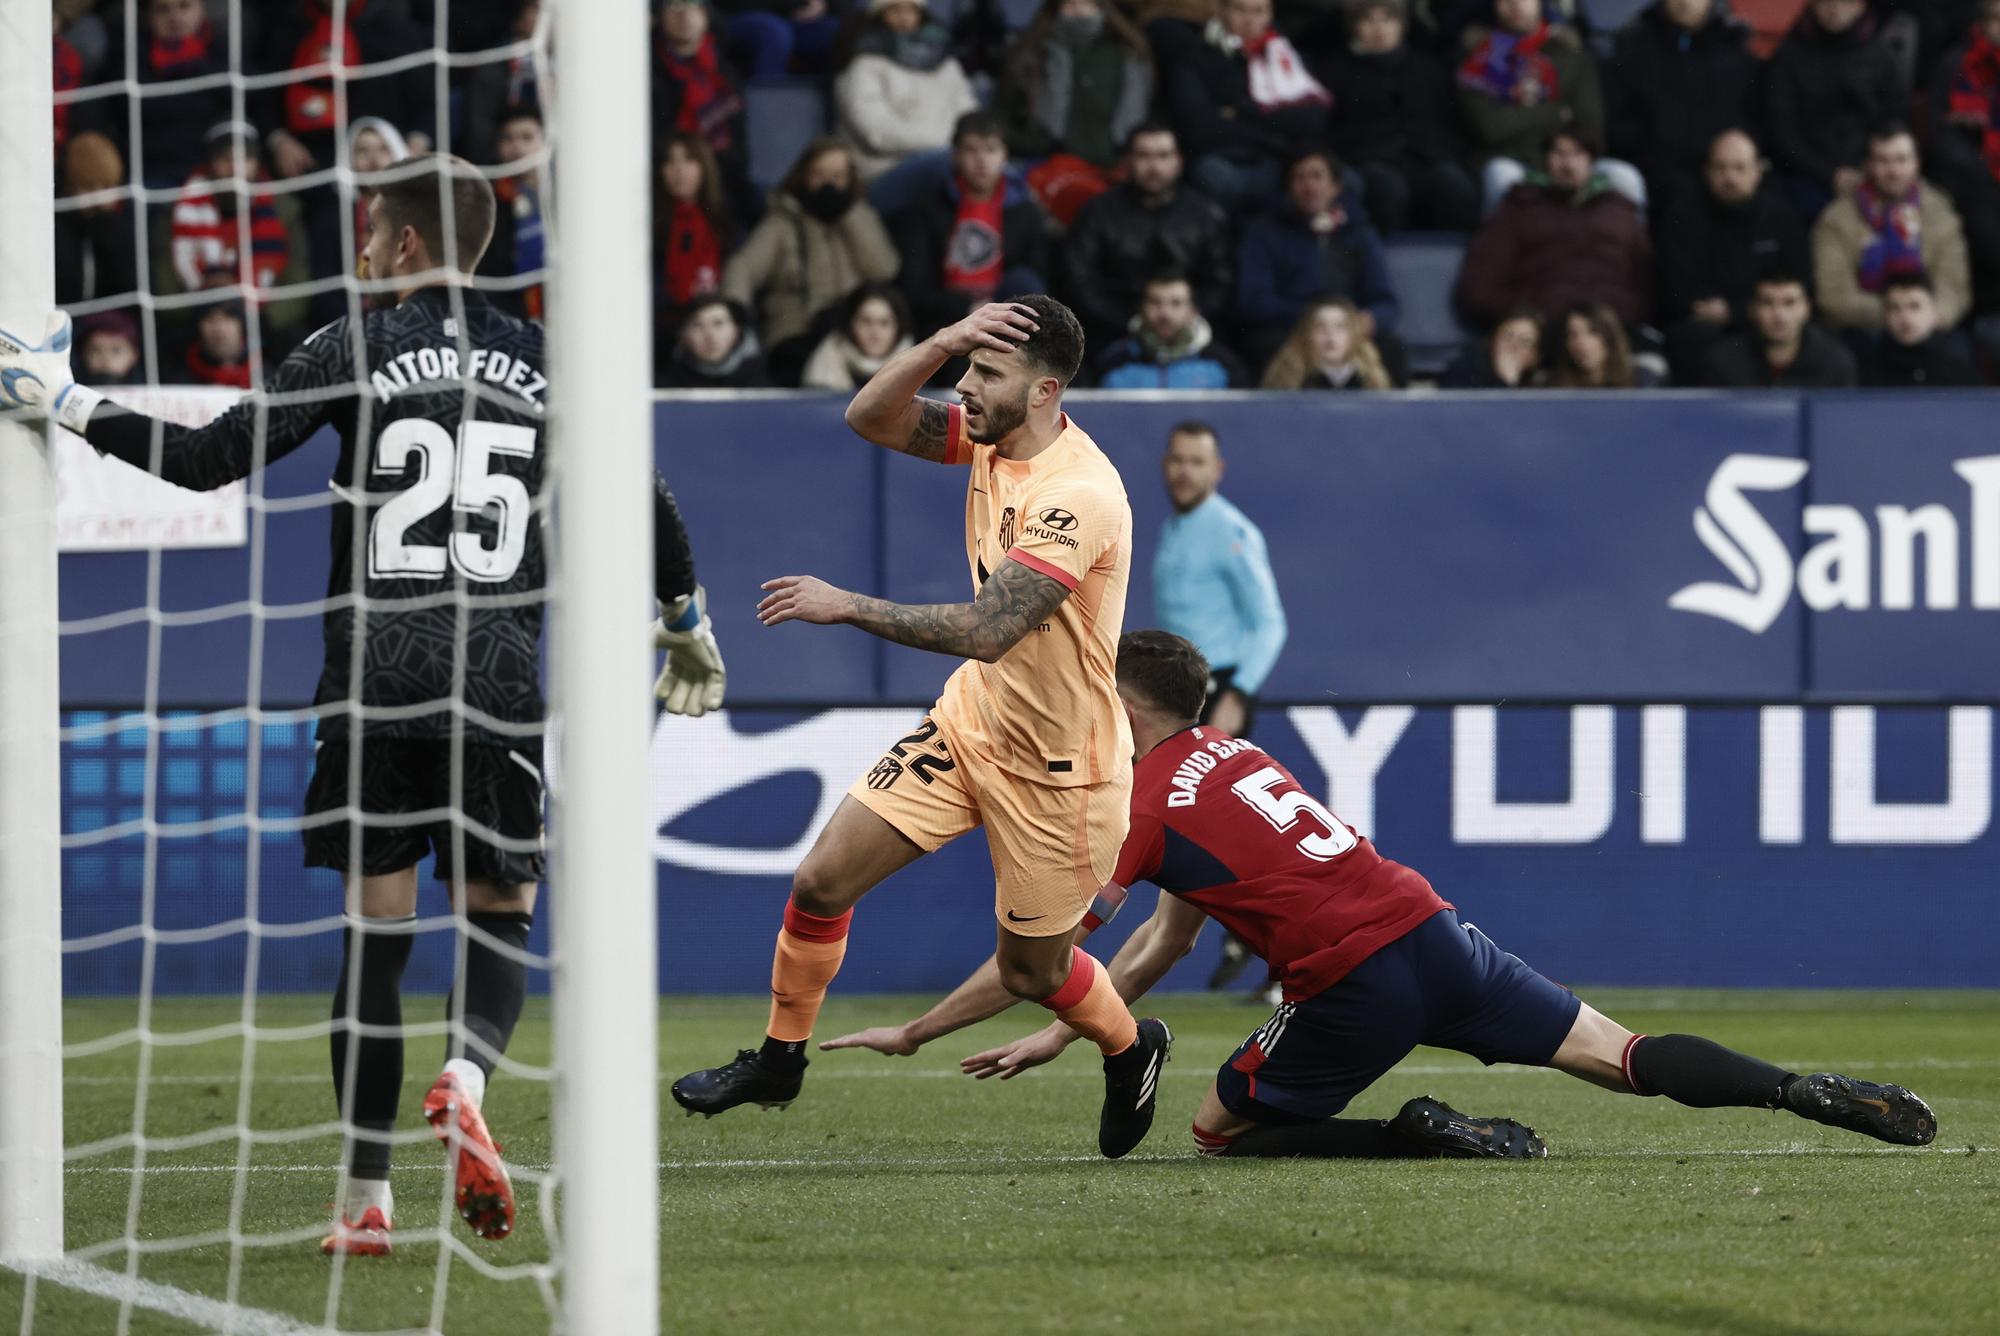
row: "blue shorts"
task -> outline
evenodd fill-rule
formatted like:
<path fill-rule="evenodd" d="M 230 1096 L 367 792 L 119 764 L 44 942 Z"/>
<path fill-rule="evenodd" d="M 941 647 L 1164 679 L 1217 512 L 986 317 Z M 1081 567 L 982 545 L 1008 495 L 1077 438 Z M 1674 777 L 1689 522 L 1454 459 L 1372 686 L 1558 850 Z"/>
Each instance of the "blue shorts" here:
<path fill-rule="evenodd" d="M 1331 1117 L 1420 1044 L 1465 1052 L 1487 1063 L 1548 1064 L 1567 1036 L 1582 1005 L 1577 997 L 1501 949 L 1472 924 L 1461 924 L 1454 912 L 1444 909 L 1371 956 L 1329 989 L 1299 1003 L 1284 1003 L 1217 1072 L 1217 1091 L 1223 1105 L 1238 1116 L 1264 1122 Z"/>

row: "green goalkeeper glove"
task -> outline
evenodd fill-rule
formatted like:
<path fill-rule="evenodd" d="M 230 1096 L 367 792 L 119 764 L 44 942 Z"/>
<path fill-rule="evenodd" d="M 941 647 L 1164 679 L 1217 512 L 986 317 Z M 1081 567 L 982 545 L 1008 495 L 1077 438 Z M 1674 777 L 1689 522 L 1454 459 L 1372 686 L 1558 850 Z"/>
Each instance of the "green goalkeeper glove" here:
<path fill-rule="evenodd" d="M 693 593 L 660 605 L 661 616 L 654 629 L 655 647 L 666 651 L 666 658 L 656 682 L 655 693 L 668 713 L 699 717 L 721 706 L 727 676 L 706 608 L 705 590 L 698 585 Z"/>
<path fill-rule="evenodd" d="M 71 323 L 67 312 L 58 310 L 48 317 L 44 338 L 39 344 L 32 344 L 25 338 L 0 328 L 0 408 L 22 411 L 31 416 L 51 418 L 68 429 L 81 435 L 102 395 L 74 383 L 69 366 Z"/>

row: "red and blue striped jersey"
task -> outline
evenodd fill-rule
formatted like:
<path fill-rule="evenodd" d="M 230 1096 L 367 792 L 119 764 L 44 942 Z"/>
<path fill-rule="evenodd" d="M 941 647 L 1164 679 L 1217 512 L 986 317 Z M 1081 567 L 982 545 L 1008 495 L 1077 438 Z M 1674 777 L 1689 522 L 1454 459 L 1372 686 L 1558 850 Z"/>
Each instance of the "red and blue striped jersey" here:
<path fill-rule="evenodd" d="M 1323 991 L 1377 951 L 1449 905 L 1417 871 L 1389 860 L 1306 792 L 1290 772 L 1256 745 L 1205 726 L 1193 726 L 1164 740 L 1135 764 L 1130 831 L 1120 854 L 1111 894 L 1145 880 L 1192 903 L 1243 939 L 1276 973 L 1287 1000 L 1301 1000 Z"/>

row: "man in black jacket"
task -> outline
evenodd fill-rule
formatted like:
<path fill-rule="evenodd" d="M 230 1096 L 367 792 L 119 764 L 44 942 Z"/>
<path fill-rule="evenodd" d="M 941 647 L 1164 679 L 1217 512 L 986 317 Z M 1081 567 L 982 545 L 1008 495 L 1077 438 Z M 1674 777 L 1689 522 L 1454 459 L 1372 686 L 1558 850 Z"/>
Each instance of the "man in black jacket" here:
<path fill-rule="evenodd" d="M 919 326 L 930 328 L 954 324 L 971 310 L 1000 297 L 1045 290 L 1046 225 L 1041 209 L 1018 176 L 1009 172 L 1003 124 L 993 112 L 973 111 L 961 116 L 954 128 L 952 144 L 953 175 L 890 220 L 890 229 L 903 258 L 899 280 Z"/>
<path fill-rule="evenodd" d="M 1705 190 L 1677 201 L 1659 220 L 1656 245 L 1661 281 L 1661 318 L 1667 332 L 1669 358 L 1676 380 L 1685 383 L 1695 378 L 1707 351 L 1729 334 L 1744 329 L 1757 277 L 1775 267 L 1791 273 L 1810 273 L 1810 254 L 1806 234 L 1790 204 L 1765 184 L 1766 170 L 1753 139 L 1741 130 L 1728 130 L 1716 137 L 1708 155 Z"/>
<path fill-rule="evenodd" d="M 1836 195 L 1848 193 L 1858 185 L 1872 129 L 1907 112 L 1908 93 L 1894 55 L 1874 38 L 1874 23 L 1867 18 L 1865 0 L 1814 0 L 1770 62 L 1768 106 L 1773 155 L 1783 176 L 1785 188 L 1803 221 L 1810 223 Z"/>
<path fill-rule="evenodd" d="M 1884 330 L 1863 361 L 1862 378 L 1865 385 L 1902 388 L 1971 387 L 1983 384 L 1962 334 L 1941 330 L 1936 298 L 1930 279 L 1921 273 L 1900 273 L 1887 280 L 1883 288 Z"/>
<path fill-rule="evenodd" d="M 1803 278 L 1796 272 L 1775 271 L 1759 278 L 1751 304 L 1750 328 L 1718 343 L 1704 357 L 1702 383 L 1719 389 L 1782 388 L 1787 389 L 1852 388 L 1859 382 L 1855 359 L 1839 339 L 1811 323 L 1812 306 Z"/>
<path fill-rule="evenodd" d="M 1403 0 L 1364 0 L 1347 8 L 1345 39 L 1329 48 L 1319 66 L 1320 81 L 1336 92 L 1327 131 L 1329 143 L 1345 164 L 1361 174 L 1369 215 L 1380 231 L 1391 233 L 1413 227 L 1460 231 L 1476 230 L 1480 216 L 1478 187 L 1461 163 L 1453 127 L 1456 115 L 1455 95 L 1443 69 L 1430 55 L 1409 46 Z"/>
<path fill-rule="evenodd" d="M 1063 250 L 1066 299 L 1081 318 L 1091 347 L 1121 337 L 1151 275 L 1171 267 L 1189 276 L 1197 308 L 1210 313 L 1226 310 L 1232 289 L 1233 265 L 1226 216 L 1218 205 L 1183 182 L 1183 160 L 1173 131 L 1162 123 L 1148 122 L 1134 130 L 1127 143 L 1128 180 L 1091 200 L 1078 212 Z"/>
<path fill-rule="evenodd" d="M 1748 47 L 1748 30 L 1718 0 L 1659 0 L 1619 34 L 1605 84 L 1608 97 L 1608 131 L 1611 154 L 1639 166 L 1647 180 L 1656 213 L 1700 189 L 1704 160 L 1714 139 L 1724 129 L 1754 127 L 1753 89 L 1759 68 Z"/>

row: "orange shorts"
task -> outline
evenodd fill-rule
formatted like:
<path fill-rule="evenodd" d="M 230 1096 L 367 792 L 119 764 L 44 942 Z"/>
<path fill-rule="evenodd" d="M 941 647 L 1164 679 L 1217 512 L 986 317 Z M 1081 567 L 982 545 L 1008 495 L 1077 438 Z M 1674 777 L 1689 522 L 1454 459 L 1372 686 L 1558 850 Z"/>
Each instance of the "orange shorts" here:
<path fill-rule="evenodd" d="M 889 748 L 880 761 L 851 787 L 848 794 L 928 853 L 984 824 L 996 877 L 995 917 L 1010 931 L 1023 936 L 1050 936 L 1073 931 L 1112 874 L 1129 825 L 1130 780 L 1062 788 L 1033 783 L 991 765 L 952 740 L 928 715 L 916 730 Z"/>

